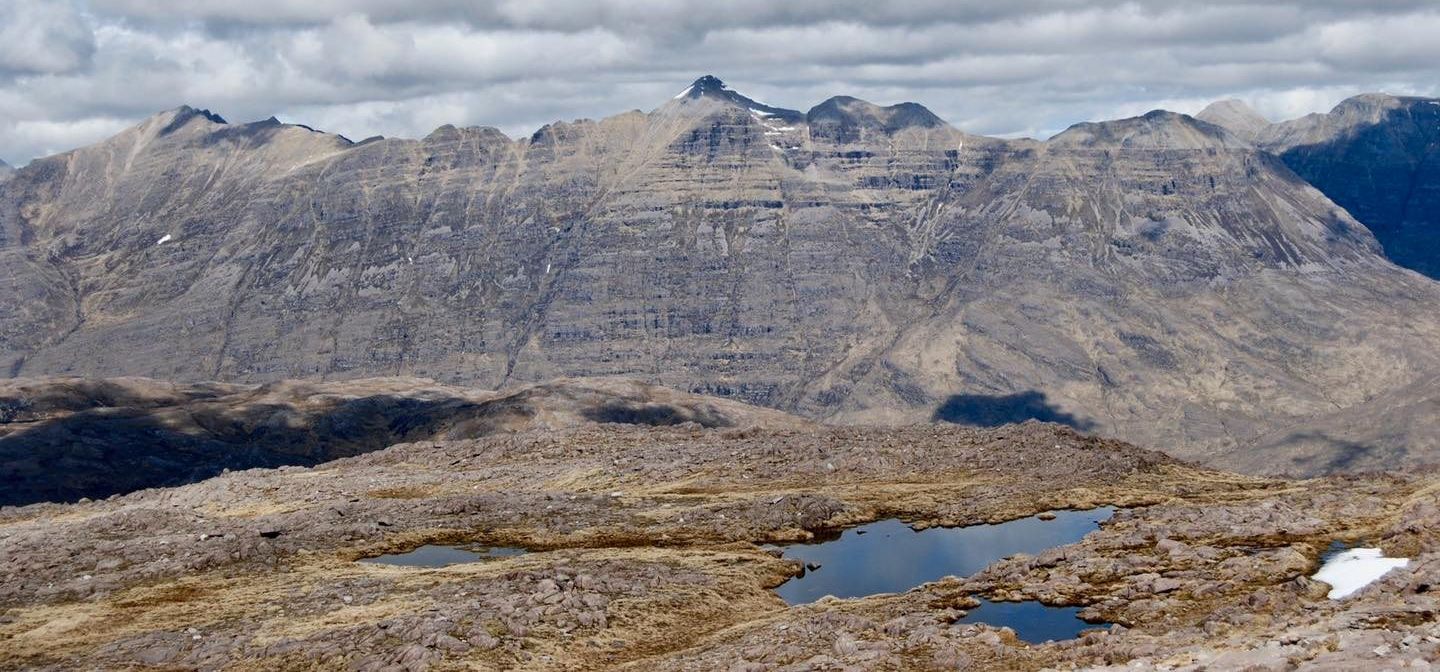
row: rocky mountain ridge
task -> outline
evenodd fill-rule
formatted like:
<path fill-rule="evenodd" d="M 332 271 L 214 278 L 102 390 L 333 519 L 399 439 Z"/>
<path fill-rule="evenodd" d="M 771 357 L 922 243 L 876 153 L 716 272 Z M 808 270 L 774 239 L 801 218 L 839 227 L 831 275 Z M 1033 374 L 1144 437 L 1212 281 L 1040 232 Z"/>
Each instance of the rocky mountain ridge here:
<path fill-rule="evenodd" d="M 833 98 L 805 113 L 763 105 L 706 77 L 653 111 L 547 125 L 528 138 L 510 139 L 495 129 L 442 127 L 423 139 L 349 139 L 273 120 L 237 125 L 188 107 L 161 114 L 98 145 L 32 162 L 0 188 L 0 367 L 11 375 L 143 375 L 178 381 L 332 380 L 400 374 L 484 389 L 567 376 L 626 376 L 833 421 L 894 423 L 935 419 L 972 424 L 1031 417 L 1053 419 L 1196 459 L 1241 452 L 1263 438 L 1413 384 L 1440 365 L 1440 288 L 1385 261 L 1369 231 L 1269 154 L 1216 125 L 1171 112 L 1076 127 L 1048 141 L 990 139 L 954 130 L 917 105 L 879 106 L 848 98 Z M 1381 467 L 1428 460 L 1383 442 L 1365 447 Z M 1274 470 L 1314 470 L 1327 461 L 1294 462 L 1281 444 L 1272 447 Z"/>
<path fill-rule="evenodd" d="M 1440 99 L 1364 93 L 1341 102 L 1330 112 L 1272 124 L 1240 109 L 1243 104 L 1233 100 L 1206 109 L 1198 117 L 1225 127 L 1280 157 L 1292 169 L 1348 211 L 1374 232 L 1388 256 L 1400 265 L 1440 279 L 1440 181 Z"/>

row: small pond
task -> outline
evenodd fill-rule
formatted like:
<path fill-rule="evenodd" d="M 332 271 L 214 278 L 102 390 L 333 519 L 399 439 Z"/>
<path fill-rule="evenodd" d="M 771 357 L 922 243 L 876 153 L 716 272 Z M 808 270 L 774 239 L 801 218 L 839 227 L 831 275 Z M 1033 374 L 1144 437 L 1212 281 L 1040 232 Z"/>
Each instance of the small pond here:
<path fill-rule="evenodd" d="M 1037 601 L 1011 602 L 991 602 L 980 598 L 981 605 L 968 611 L 967 615 L 955 621 L 956 624 L 985 624 L 996 627 L 1010 627 L 1019 639 L 1031 643 L 1066 640 L 1078 637 L 1084 630 L 1102 628 L 1109 624 L 1086 622 L 1079 617 L 1080 607 L 1058 607 L 1046 605 Z"/>
<path fill-rule="evenodd" d="M 492 559 L 517 556 L 526 553 L 526 549 L 509 547 L 473 547 L 438 545 L 425 545 L 408 552 L 384 555 L 362 559 L 358 562 L 398 566 L 431 568 L 482 561 Z"/>
<path fill-rule="evenodd" d="M 778 586 L 776 593 L 790 605 L 808 603 L 827 595 L 843 598 L 902 592 L 949 575 L 968 576 L 998 560 L 1019 553 L 1035 554 L 1053 547 L 1075 543 L 1114 514 L 1113 506 L 1083 511 L 1056 511 L 1052 520 L 1031 517 L 993 525 L 986 524 L 955 528 L 932 528 L 918 531 L 893 518 L 842 531 L 837 537 L 824 541 L 782 546 L 785 557 L 806 562 L 807 572 Z"/>

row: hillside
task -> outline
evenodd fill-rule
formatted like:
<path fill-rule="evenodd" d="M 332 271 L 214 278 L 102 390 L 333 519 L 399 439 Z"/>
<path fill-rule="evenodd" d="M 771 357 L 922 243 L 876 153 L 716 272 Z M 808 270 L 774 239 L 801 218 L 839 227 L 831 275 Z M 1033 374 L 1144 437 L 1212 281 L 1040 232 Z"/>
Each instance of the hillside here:
<path fill-rule="evenodd" d="M 1330 112 L 1272 124 L 1257 124 L 1253 119 L 1232 113 L 1227 117 L 1219 106 L 1209 110 L 1215 123 L 1247 134 L 1258 146 L 1279 155 L 1287 165 L 1372 230 L 1388 255 L 1397 264 L 1440 279 L 1440 99 L 1367 94 L 1344 100 Z M 1229 100 L 1228 107 L 1244 104 Z"/>
<path fill-rule="evenodd" d="M 975 425 L 1046 418 L 1200 460 L 1246 450 L 1273 432 L 1361 404 L 1423 379 L 1440 364 L 1440 288 L 1387 262 L 1370 232 L 1271 155 L 1217 126 L 1172 112 L 1077 126 L 1046 142 L 990 139 L 961 133 L 914 103 L 885 107 L 842 96 L 804 113 L 762 104 L 705 77 L 652 111 L 548 125 L 528 138 L 510 139 L 495 129 L 442 127 L 422 140 L 377 139 L 361 142 L 273 120 L 240 125 L 191 107 L 165 112 L 98 145 L 31 162 L 0 188 L 0 366 L 10 376 L 146 376 L 165 380 L 246 383 L 409 376 L 483 390 L 565 377 L 623 376 L 837 422 L 904 423 L 936 419 Z"/>

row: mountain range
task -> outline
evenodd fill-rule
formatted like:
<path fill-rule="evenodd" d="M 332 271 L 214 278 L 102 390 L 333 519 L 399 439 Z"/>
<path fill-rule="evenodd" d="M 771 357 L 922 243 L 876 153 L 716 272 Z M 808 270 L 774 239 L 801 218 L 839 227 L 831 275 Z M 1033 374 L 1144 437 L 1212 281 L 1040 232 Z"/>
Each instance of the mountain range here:
<path fill-rule="evenodd" d="M 208 111 L 184 107 L 161 113 L 99 144 L 33 161 L 0 184 L 0 375 L 145 376 L 177 381 L 334 380 L 397 374 L 490 389 L 567 376 L 625 376 L 837 422 L 894 423 L 934 419 L 984 426 L 1031 418 L 1054 421 L 1217 465 L 1296 473 L 1396 467 L 1435 459 L 1440 444 L 1411 441 L 1375 423 L 1427 417 L 1440 364 L 1440 284 L 1392 263 L 1398 244 L 1423 258 L 1438 183 L 1415 140 L 1386 129 L 1402 117 L 1419 129 L 1434 101 L 1364 97 L 1329 114 L 1273 125 L 1237 104 L 1215 105 L 1197 118 L 1165 111 L 1073 127 L 1045 141 L 996 139 L 963 133 L 916 103 L 881 106 L 850 97 L 834 97 L 804 112 L 765 105 L 705 76 L 652 111 L 546 125 L 528 138 L 512 139 L 495 129 L 442 127 L 422 139 L 350 139 L 273 119 L 235 125 Z M 1377 194 L 1407 175 L 1411 186 L 1398 209 Z M 1376 175 L 1369 190 L 1353 188 L 1355 174 Z M 1361 412 L 1382 402 L 1390 415 Z"/>
<path fill-rule="evenodd" d="M 1243 103 L 1233 100 L 1216 103 L 1196 116 L 1224 127 L 1278 156 L 1291 168 L 1366 225 L 1374 233 L 1388 255 L 1395 263 L 1440 279 L 1440 100 L 1368 93 L 1345 100 L 1327 114 L 1314 114 L 1281 123 L 1270 123 Z"/>

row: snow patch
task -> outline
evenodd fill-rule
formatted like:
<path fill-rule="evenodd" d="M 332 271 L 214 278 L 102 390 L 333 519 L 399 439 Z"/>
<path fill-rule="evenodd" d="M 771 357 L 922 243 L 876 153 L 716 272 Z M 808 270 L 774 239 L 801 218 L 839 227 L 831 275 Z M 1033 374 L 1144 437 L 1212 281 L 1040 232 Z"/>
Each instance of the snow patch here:
<path fill-rule="evenodd" d="M 672 99 L 676 100 L 681 99 L 689 95 L 693 90 L 695 86 L 691 85 Z"/>
<path fill-rule="evenodd" d="M 161 245 L 172 240 L 172 235 L 167 234 L 157 240 L 156 245 Z"/>
<path fill-rule="evenodd" d="M 773 113 L 767 112 L 756 108 L 749 108 L 749 111 L 758 119 L 762 119 L 773 116 L 777 116 Z"/>
<path fill-rule="evenodd" d="M 1391 570 L 1408 566 L 1409 558 L 1385 558 L 1380 548 L 1356 548 L 1334 555 L 1313 575 L 1314 579 L 1332 585 L 1332 590 L 1327 594 L 1330 599 L 1343 599 L 1383 576 Z"/>

